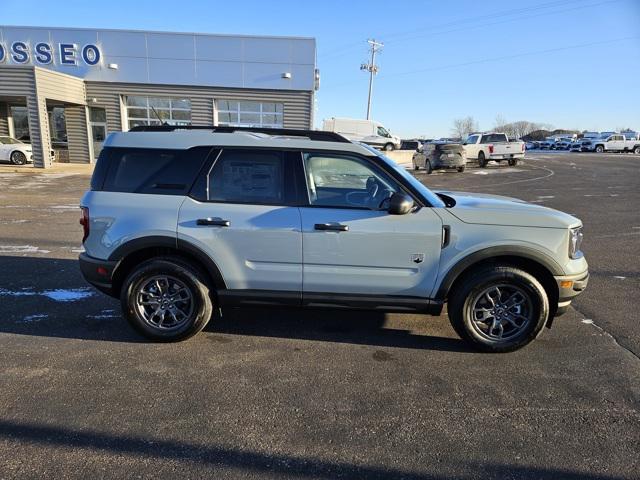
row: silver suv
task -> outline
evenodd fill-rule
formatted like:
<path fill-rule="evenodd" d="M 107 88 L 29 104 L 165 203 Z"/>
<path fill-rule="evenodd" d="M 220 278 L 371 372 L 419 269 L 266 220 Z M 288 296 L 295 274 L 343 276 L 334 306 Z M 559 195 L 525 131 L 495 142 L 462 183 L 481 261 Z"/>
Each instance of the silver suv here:
<path fill-rule="evenodd" d="M 159 127 L 139 127 L 130 132 L 110 134 L 94 170 L 90 189 L 81 200 L 85 252 L 79 258 L 84 277 L 98 289 L 121 300 L 124 315 L 135 329 L 155 341 L 173 341 L 188 338 L 204 328 L 216 308 L 238 305 L 328 307 L 439 314 L 446 302 L 450 319 L 459 335 L 481 350 L 495 352 L 511 351 L 530 343 L 587 286 L 587 263 L 580 250 L 582 222 L 567 214 L 507 197 L 432 191 L 380 152 L 331 132 L 215 127 Z"/>

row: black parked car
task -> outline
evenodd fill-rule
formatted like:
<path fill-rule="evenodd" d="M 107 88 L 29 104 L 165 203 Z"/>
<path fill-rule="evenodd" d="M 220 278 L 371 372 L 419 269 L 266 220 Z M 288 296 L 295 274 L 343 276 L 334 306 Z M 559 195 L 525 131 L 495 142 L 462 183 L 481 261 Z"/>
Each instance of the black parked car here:
<path fill-rule="evenodd" d="M 400 150 L 410 150 L 419 151 L 422 147 L 422 143 L 418 140 L 402 140 L 401 143 Z"/>

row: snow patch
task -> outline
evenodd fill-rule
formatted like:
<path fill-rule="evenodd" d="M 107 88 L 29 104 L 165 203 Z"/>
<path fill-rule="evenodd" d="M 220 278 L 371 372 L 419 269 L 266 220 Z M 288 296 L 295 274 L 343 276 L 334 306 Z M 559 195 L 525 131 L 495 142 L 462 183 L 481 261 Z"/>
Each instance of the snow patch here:
<path fill-rule="evenodd" d="M 75 204 L 73 205 L 56 205 L 49 207 L 50 209 L 63 212 L 70 211 L 79 211 L 80 209 L 79 205 Z"/>
<path fill-rule="evenodd" d="M 32 290 L 25 289 L 18 291 L 14 291 L 0 288 L 0 296 L 20 297 L 25 296 L 44 296 L 52 300 L 60 302 L 69 302 L 81 300 L 90 297 L 94 295 L 93 291 L 89 288 L 65 289 L 59 289 L 45 290 L 40 292 L 36 292 Z"/>
<path fill-rule="evenodd" d="M 42 253 L 47 254 L 51 252 L 48 250 L 39 249 L 38 247 L 29 245 L 21 245 L 17 246 L 13 245 L 0 245 L 0 254 L 28 253 Z"/>
<path fill-rule="evenodd" d="M 48 316 L 47 314 L 32 314 L 34 315 L 29 315 L 24 317 L 23 319 L 18 321 L 18 323 L 31 323 L 38 322 L 49 317 Z"/>
<path fill-rule="evenodd" d="M 111 309 L 103 309 L 99 314 L 91 315 L 87 315 L 87 319 L 88 318 L 96 320 L 101 320 L 108 319 L 119 318 L 119 315 L 115 314 L 115 310 Z"/>
<path fill-rule="evenodd" d="M 61 302 L 68 302 L 80 300 L 87 298 L 93 295 L 93 293 L 90 289 L 86 288 L 80 289 L 59 289 L 44 291 L 41 294 L 53 300 Z"/>
<path fill-rule="evenodd" d="M 8 221 L 4 221 L 0 222 L 2 224 L 14 224 L 25 223 L 29 221 L 27 220 L 6 220 Z"/>

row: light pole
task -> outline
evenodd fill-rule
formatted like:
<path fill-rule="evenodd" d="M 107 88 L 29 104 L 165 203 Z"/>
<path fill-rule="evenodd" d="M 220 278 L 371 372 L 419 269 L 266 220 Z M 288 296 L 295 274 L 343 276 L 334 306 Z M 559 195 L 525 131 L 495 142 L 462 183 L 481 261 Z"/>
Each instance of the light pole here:
<path fill-rule="evenodd" d="M 375 57 L 377 52 L 383 47 L 383 43 L 378 42 L 374 39 L 370 39 L 366 41 L 370 44 L 371 58 L 370 63 L 361 64 L 360 69 L 370 72 L 368 98 L 366 119 L 369 120 L 370 116 L 372 96 L 373 77 L 378 71 L 378 67 L 375 63 Z"/>

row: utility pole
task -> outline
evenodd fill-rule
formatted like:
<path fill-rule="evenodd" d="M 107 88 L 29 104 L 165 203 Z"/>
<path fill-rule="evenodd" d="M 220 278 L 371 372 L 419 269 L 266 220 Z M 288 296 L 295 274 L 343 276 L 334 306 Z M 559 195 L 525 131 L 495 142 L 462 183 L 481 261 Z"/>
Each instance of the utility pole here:
<path fill-rule="evenodd" d="M 383 47 L 383 43 L 378 42 L 374 39 L 370 39 L 366 42 L 370 44 L 371 59 L 369 63 L 361 64 L 360 69 L 368 71 L 370 74 L 368 96 L 367 110 L 366 119 L 369 120 L 370 116 L 372 96 L 373 77 L 378 71 L 378 67 L 375 63 L 375 57 L 377 52 Z"/>

